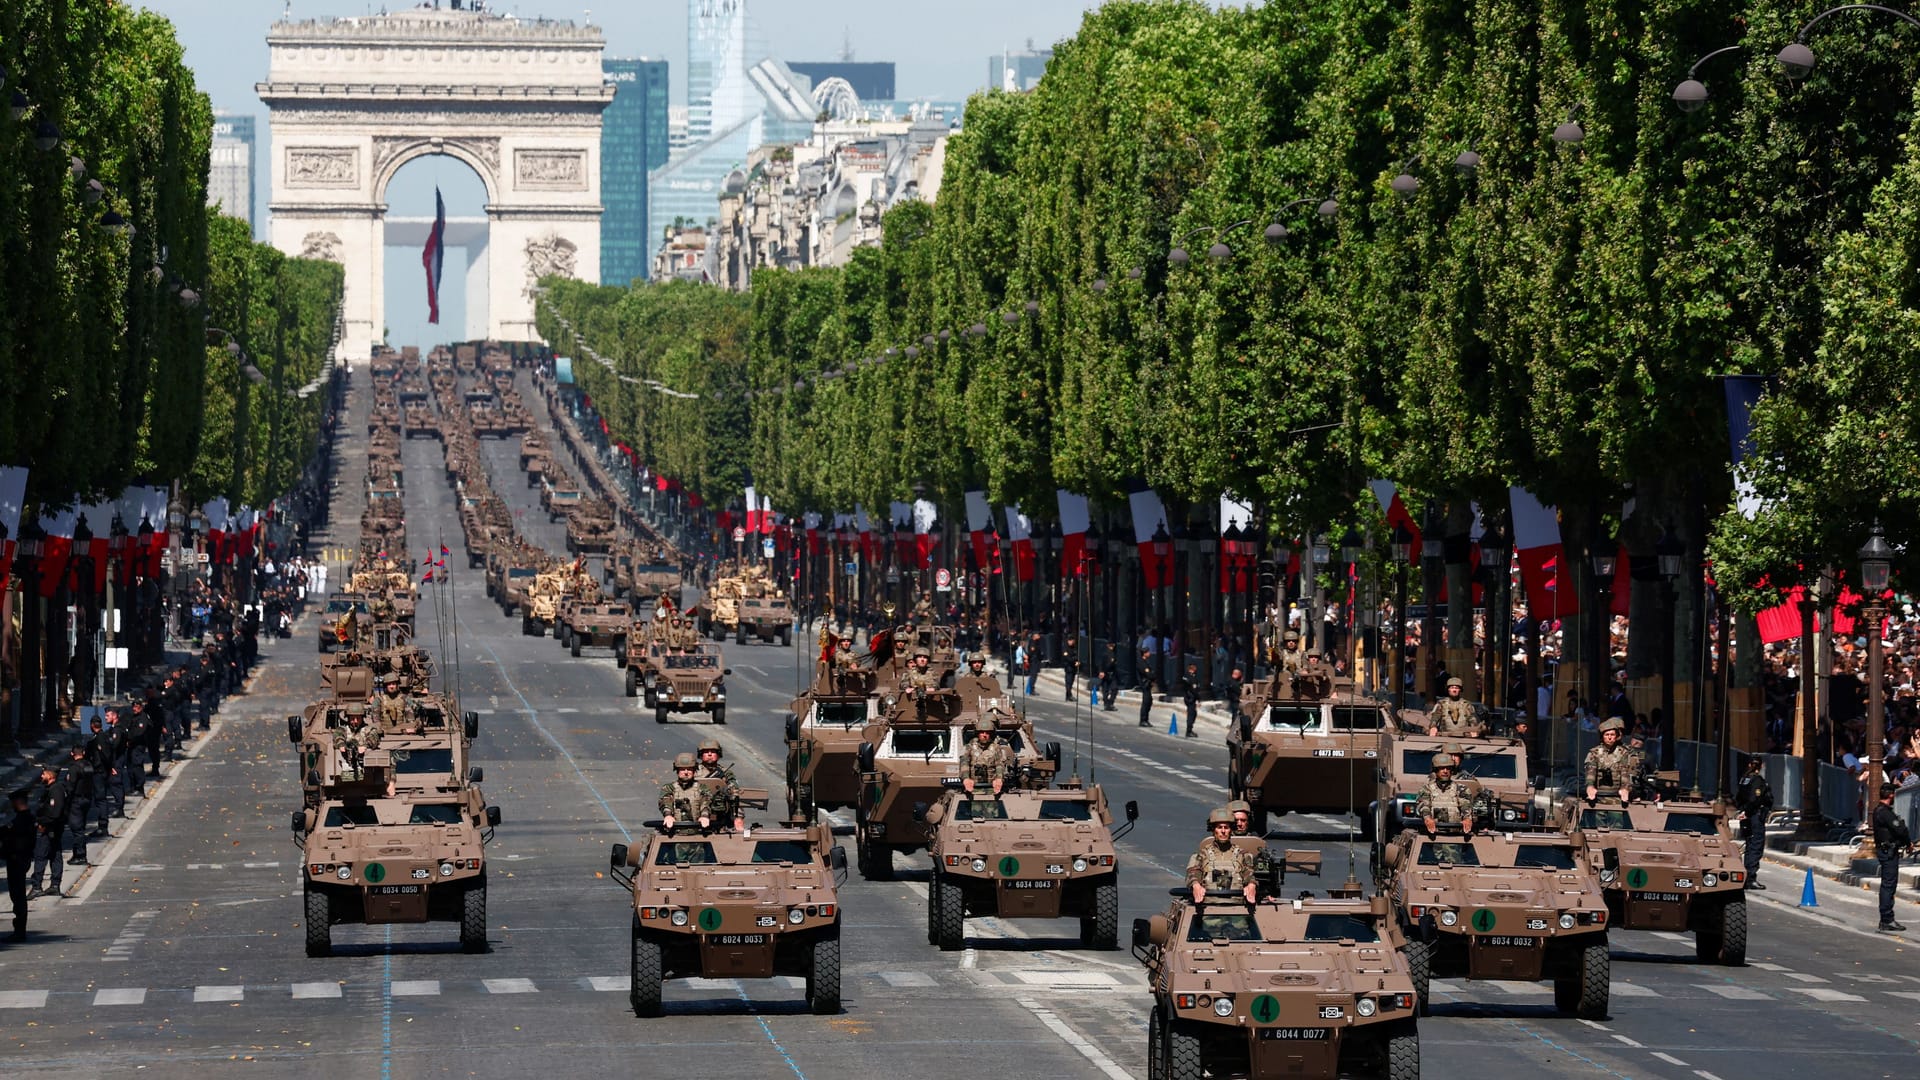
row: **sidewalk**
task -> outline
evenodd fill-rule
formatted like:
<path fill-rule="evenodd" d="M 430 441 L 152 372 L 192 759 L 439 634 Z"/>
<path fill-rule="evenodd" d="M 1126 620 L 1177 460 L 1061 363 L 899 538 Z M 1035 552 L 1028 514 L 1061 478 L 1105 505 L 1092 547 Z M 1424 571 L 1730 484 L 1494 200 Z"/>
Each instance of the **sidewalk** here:
<path fill-rule="evenodd" d="M 50 762 L 64 768 L 69 748 L 86 742 L 92 733 L 79 720 L 69 718 L 51 730 L 41 733 L 32 740 L 9 746 L 0 756 L 0 796 L 38 779 L 39 765 Z M 170 649 L 163 652 L 163 662 L 135 676 L 123 676 L 120 682 L 122 693 L 111 701 L 125 703 L 129 691 L 142 687 L 167 672 L 192 660 L 194 653 Z M 107 698 L 98 703 L 107 704 Z"/>

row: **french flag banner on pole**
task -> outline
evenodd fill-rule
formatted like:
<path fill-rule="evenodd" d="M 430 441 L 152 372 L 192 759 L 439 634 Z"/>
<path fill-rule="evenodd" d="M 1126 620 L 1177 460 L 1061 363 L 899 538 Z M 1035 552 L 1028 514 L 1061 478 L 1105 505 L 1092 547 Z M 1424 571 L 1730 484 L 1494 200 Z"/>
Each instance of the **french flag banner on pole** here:
<path fill-rule="evenodd" d="M 988 568 L 987 533 L 992 523 L 990 505 L 984 490 L 968 490 L 964 494 L 970 544 L 975 568 L 983 571 Z"/>
<path fill-rule="evenodd" d="M 1173 584 L 1173 566 L 1170 531 L 1167 527 L 1164 505 L 1155 491 L 1143 486 L 1128 493 L 1134 530 L 1146 587 L 1151 589 Z"/>
<path fill-rule="evenodd" d="M 1066 576 L 1085 576 L 1086 534 L 1090 526 L 1090 510 L 1087 496 L 1056 488 L 1056 494 L 1063 538 L 1061 575 Z"/>
<path fill-rule="evenodd" d="M 1035 570 L 1035 554 L 1031 539 L 1031 521 L 1017 506 L 1003 508 L 1008 528 L 1008 538 L 1014 559 L 1017 578 L 1023 582 L 1033 581 Z"/>
<path fill-rule="evenodd" d="M 442 277 L 444 258 L 444 235 L 446 222 L 443 201 L 440 192 L 436 185 L 436 211 L 435 220 L 426 242 L 422 258 L 425 273 L 429 310 L 428 323 L 435 324 L 439 322 L 438 293 Z"/>

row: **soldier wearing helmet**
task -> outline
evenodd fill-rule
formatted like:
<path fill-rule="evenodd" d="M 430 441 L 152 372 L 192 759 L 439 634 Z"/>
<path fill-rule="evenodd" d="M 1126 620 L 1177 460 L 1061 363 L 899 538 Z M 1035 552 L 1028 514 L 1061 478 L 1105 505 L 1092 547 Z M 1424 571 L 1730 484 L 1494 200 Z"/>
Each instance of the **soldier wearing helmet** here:
<path fill-rule="evenodd" d="M 694 754 L 682 753 L 673 759 L 674 779 L 662 787 L 660 795 L 660 807 L 663 828 L 670 833 L 679 821 L 694 821 L 703 831 L 712 827 L 713 808 L 708 788 L 696 781 L 699 764 Z"/>
<path fill-rule="evenodd" d="M 361 776 L 363 756 L 366 751 L 377 748 L 380 742 L 381 734 L 378 728 L 367 724 L 364 706 L 351 706 L 345 715 L 346 729 L 337 734 L 336 743 L 346 769 L 357 779 Z"/>
<path fill-rule="evenodd" d="M 1623 719 L 1615 717 L 1606 720 L 1599 725 L 1601 744 L 1590 749 L 1585 759 L 1586 797 L 1588 801 L 1594 800 L 1602 790 L 1616 792 L 1623 805 L 1629 801 L 1631 785 L 1640 768 L 1633 750 L 1622 744 L 1626 725 Z"/>
<path fill-rule="evenodd" d="M 1229 802 L 1226 808 L 1234 819 L 1233 835 L 1237 837 L 1251 835 L 1251 805 L 1245 800 L 1237 799 Z"/>
<path fill-rule="evenodd" d="M 981 715 L 975 725 L 976 741 L 962 748 L 959 763 L 963 789 L 971 796 L 979 784 L 989 784 L 994 797 L 998 797 L 1013 774 L 1015 759 L 1010 746 L 995 737 L 996 721 L 991 714 Z"/>
<path fill-rule="evenodd" d="M 1464 697 L 1464 683 L 1459 677 L 1448 679 L 1446 686 L 1446 696 L 1434 706 L 1428 717 L 1429 733 L 1435 735 L 1476 735 L 1480 733 L 1481 726 L 1475 705 Z"/>
<path fill-rule="evenodd" d="M 744 828 L 739 807 L 739 789 L 731 768 L 721 763 L 723 750 L 718 740 L 706 739 L 699 744 L 697 750 L 699 764 L 695 778 L 708 788 L 710 803 L 716 816 L 724 819 L 733 818 L 737 830 Z"/>
<path fill-rule="evenodd" d="M 1255 902 L 1257 878 L 1255 856 L 1251 850 L 1233 844 L 1234 815 L 1227 807 L 1213 809 L 1207 818 L 1209 833 L 1188 861 L 1186 874 L 1195 904 L 1204 901 L 1208 891 L 1240 891 L 1249 905 Z"/>
<path fill-rule="evenodd" d="M 1306 656 L 1301 647 L 1298 631 L 1288 630 L 1284 635 L 1282 648 L 1277 658 L 1277 667 L 1281 675 L 1289 675 L 1300 672 L 1305 665 Z"/>
<path fill-rule="evenodd" d="M 1449 753 L 1441 752 L 1432 756 L 1430 777 L 1416 799 L 1415 810 L 1429 834 L 1436 833 L 1440 823 L 1461 825 L 1465 833 L 1471 834 L 1478 806 L 1478 792 L 1474 786 L 1456 780 L 1454 775 L 1460 760 Z"/>
<path fill-rule="evenodd" d="M 913 650 L 910 667 L 900 681 L 901 695 L 923 700 L 927 692 L 937 688 L 938 682 L 930 670 L 930 653 L 924 646 Z"/>
<path fill-rule="evenodd" d="M 401 695 L 399 679 L 396 675 L 389 674 L 385 681 L 384 694 L 379 702 L 381 728 L 388 731 L 400 731 L 405 727 L 411 710 L 409 700 Z"/>

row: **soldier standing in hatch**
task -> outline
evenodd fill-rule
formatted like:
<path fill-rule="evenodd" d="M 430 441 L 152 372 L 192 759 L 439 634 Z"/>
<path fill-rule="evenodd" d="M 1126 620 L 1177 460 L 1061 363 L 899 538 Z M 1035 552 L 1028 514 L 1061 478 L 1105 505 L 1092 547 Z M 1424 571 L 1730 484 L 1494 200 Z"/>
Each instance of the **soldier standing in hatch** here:
<path fill-rule="evenodd" d="M 1480 733 L 1480 723 L 1474 704 L 1463 697 L 1463 682 L 1458 676 L 1447 680 L 1445 698 L 1438 702 L 1428 716 L 1429 733 L 1433 735 L 1474 735 Z"/>
<path fill-rule="evenodd" d="M 744 830 L 745 824 L 739 804 L 739 788 L 731 768 L 721 763 L 723 748 L 716 739 L 702 740 L 697 749 L 699 765 L 696 771 L 696 780 L 715 782 L 709 785 L 709 800 L 716 816 L 733 819 L 735 831 Z"/>
<path fill-rule="evenodd" d="M 398 732 L 405 729 L 411 713 L 410 701 L 399 693 L 399 683 L 396 678 L 390 677 L 385 682 L 385 692 L 379 703 L 381 729 L 390 732 Z"/>
<path fill-rule="evenodd" d="M 976 741 L 961 749 L 959 766 L 963 789 L 971 796 L 980 784 L 988 784 L 994 797 L 1001 794 L 1015 767 L 1015 759 L 1010 746 L 994 737 L 997 725 L 993 715 L 982 715 L 975 724 Z"/>
<path fill-rule="evenodd" d="M 1297 631 L 1287 630 L 1284 635 L 1282 648 L 1275 661 L 1278 672 L 1284 676 L 1295 674 L 1302 670 L 1305 665 L 1306 657 L 1300 646 L 1300 638 Z"/>
<path fill-rule="evenodd" d="M 1454 779 L 1454 773 L 1459 763 L 1451 754 L 1441 753 L 1433 756 L 1430 777 L 1416 799 L 1415 810 L 1430 835 L 1436 833 L 1438 824 L 1461 824 L 1464 833 L 1472 834 L 1478 799 L 1477 793 Z"/>
<path fill-rule="evenodd" d="M 339 735 L 338 746 L 344 765 L 352 774 L 353 778 L 358 779 L 363 776 L 364 752 L 378 747 L 380 740 L 380 731 L 367 725 L 364 712 L 357 708 L 346 716 L 347 730 Z"/>
<path fill-rule="evenodd" d="M 1208 815 L 1209 834 L 1188 861 L 1186 874 L 1195 904 L 1204 901 L 1208 891 L 1241 891 L 1248 904 L 1256 902 L 1256 873 L 1255 858 L 1252 852 L 1233 843 L 1234 815 L 1222 806 Z"/>
<path fill-rule="evenodd" d="M 1638 764 L 1632 751 L 1621 743 L 1626 724 L 1621 718 L 1610 718 L 1600 725 L 1601 744 L 1589 750 L 1584 762 L 1586 785 L 1586 798 L 1590 802 L 1596 799 L 1601 789 L 1616 792 L 1623 805 L 1629 801 L 1631 784 L 1638 772 Z"/>
<path fill-rule="evenodd" d="M 712 827 L 712 809 L 708 788 L 697 781 L 698 762 L 693 754 L 681 753 L 673 760 L 674 780 L 662 786 L 659 801 L 663 828 L 671 834 L 678 822 L 689 821 L 696 822 L 703 831 Z"/>
<path fill-rule="evenodd" d="M 900 696 L 924 700 L 927 692 L 937 688 L 938 681 L 930 672 L 930 652 L 923 647 L 914 649 L 911 665 L 900 681 Z"/>

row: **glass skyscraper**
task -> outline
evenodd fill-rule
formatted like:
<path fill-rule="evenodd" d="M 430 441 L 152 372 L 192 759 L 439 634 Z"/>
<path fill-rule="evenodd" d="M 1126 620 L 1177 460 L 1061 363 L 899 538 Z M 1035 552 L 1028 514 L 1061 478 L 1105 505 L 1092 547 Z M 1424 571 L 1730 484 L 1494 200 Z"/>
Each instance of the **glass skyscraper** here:
<path fill-rule="evenodd" d="M 668 159 L 668 65 L 664 59 L 605 59 L 602 67 L 617 93 L 602 114 L 601 165 L 602 202 L 600 282 L 623 286 L 635 278 L 648 276 L 653 237 L 649 221 L 649 171 L 665 165 Z"/>
<path fill-rule="evenodd" d="M 256 225 L 254 199 L 255 145 L 255 116 L 215 112 L 207 192 L 208 205 L 218 205 L 225 215 Z"/>

